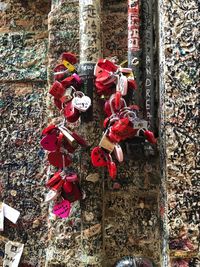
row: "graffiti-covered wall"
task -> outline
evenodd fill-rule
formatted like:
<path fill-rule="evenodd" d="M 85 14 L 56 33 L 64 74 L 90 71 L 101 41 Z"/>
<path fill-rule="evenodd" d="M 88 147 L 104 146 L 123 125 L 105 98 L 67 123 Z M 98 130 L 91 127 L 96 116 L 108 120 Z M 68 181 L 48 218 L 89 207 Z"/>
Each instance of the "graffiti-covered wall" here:
<path fill-rule="evenodd" d="M 168 241 L 171 266 L 199 266 L 199 188 L 199 131 L 198 127 L 199 121 L 199 100 L 198 83 L 199 79 L 198 56 L 198 43 L 199 35 L 198 31 L 199 23 L 199 1 L 161 1 L 160 10 L 161 29 L 160 58 L 160 72 L 161 84 L 163 120 L 164 137 L 166 156 L 166 169 L 165 178 L 167 197 L 167 222 L 169 233 L 169 239 Z"/>
<path fill-rule="evenodd" d="M 198 141 L 199 137 L 198 122 L 198 46 L 199 2 L 195 0 L 185 1 L 171 1 L 82 0 L 54 0 L 50 1 L 4 0 L 0 3 L 0 108 L 1 112 L 0 125 L 1 152 L 0 185 L 0 201 L 19 211 L 20 215 L 16 224 L 5 217 L 4 228 L 0 233 L 0 266 L 3 266 L 3 258 L 8 257 L 5 252 L 5 245 L 9 240 L 19 242 L 24 245 L 20 266 L 37 267 L 52 266 L 81 266 L 111 267 L 124 256 L 141 257 L 147 258 L 159 267 L 199 267 L 199 222 Z M 52 212 L 53 203 L 43 203 L 47 191 L 45 183 L 51 175 L 47 155 L 40 145 L 42 129 L 53 122 L 59 123 L 59 115 L 48 92 L 53 82 L 54 67 L 61 62 L 61 53 L 68 51 L 75 53 L 82 64 L 82 78 L 93 79 L 90 72 L 99 57 L 114 57 L 120 63 L 128 59 L 128 39 L 135 37 L 137 49 L 134 60 L 137 75 L 139 100 L 144 99 L 141 106 L 145 106 L 147 95 L 146 90 L 151 87 L 151 100 L 153 113 L 153 126 L 158 135 L 158 147 L 145 155 L 144 149 L 131 142 L 123 144 L 125 160 L 119 165 L 117 179 L 113 182 L 108 176 L 108 172 L 92 166 L 90 156 L 92 148 L 98 145 L 103 133 L 102 125 L 105 115 L 103 111 L 103 102 L 92 87 L 93 94 L 85 89 L 93 98 L 93 118 L 76 126 L 76 130 L 82 135 L 89 144 L 88 149 L 78 149 L 73 155 L 73 169 L 79 176 L 83 199 L 73 203 L 70 215 L 67 219 L 58 218 Z M 128 19 L 128 1 L 133 9 L 137 6 L 138 15 L 134 30 L 130 31 L 131 23 Z M 141 115 L 148 117 L 143 109 Z"/>

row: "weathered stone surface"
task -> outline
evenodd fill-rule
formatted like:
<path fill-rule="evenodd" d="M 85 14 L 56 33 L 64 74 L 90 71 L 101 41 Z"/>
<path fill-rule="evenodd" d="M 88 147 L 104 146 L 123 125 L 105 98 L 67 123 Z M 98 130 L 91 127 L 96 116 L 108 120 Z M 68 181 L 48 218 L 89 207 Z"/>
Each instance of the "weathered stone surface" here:
<path fill-rule="evenodd" d="M 44 153 L 41 149 L 39 144 L 41 132 L 45 119 L 45 111 L 46 83 L 36 83 L 0 84 L 1 104 L 1 117 L 0 122 L 1 128 L 0 132 L 1 144 L 1 170 L 0 172 L 1 182 L 0 200 L 20 211 L 20 217 L 16 225 L 5 219 L 5 230 L 2 234 L 8 239 L 24 243 L 24 247 L 23 260 L 36 265 L 40 257 L 39 262 L 43 265 L 45 257 L 45 248 L 47 245 L 47 226 L 46 222 L 47 206 L 43 204 L 44 194 L 43 186 L 46 176 L 45 170 L 41 168 L 44 157 Z M 0 241 L 2 250 L 5 244 Z"/>
<path fill-rule="evenodd" d="M 47 39 L 47 32 L 24 32 L 26 33 L 18 32 L 13 33 L 8 33 L 0 34 L 0 55 L 1 53 L 0 62 L 0 81 L 6 81 L 17 80 L 21 81 L 28 80 L 36 81 L 41 80 L 41 81 L 46 79 L 47 49 L 48 44 Z"/>
<path fill-rule="evenodd" d="M 164 122 L 164 127 L 166 142 L 166 172 L 167 178 L 166 191 L 168 195 L 168 217 L 169 243 L 171 262 L 171 266 L 199 266 L 199 261 L 194 259 L 199 256 L 199 216 L 198 212 L 199 206 L 199 194 L 200 186 L 198 176 L 199 169 L 198 154 L 199 149 L 198 108 L 198 98 L 199 98 L 197 86 L 199 77 L 197 63 L 198 65 L 198 12 L 199 6 L 197 1 L 163 1 L 163 27 L 163 54 L 165 58 L 163 77 L 165 92 L 163 109 L 165 113 Z"/>

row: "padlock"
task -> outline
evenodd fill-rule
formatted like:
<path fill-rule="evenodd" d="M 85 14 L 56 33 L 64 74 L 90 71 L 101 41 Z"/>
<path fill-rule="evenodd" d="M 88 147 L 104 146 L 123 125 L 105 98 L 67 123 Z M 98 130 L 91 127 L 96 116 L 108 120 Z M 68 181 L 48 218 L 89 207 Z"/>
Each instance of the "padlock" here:
<path fill-rule="evenodd" d="M 70 202 L 73 202 L 81 199 L 82 197 L 82 193 L 80 189 L 79 184 L 78 182 L 72 182 L 71 185 L 72 185 L 72 189 L 71 192 L 65 192 L 65 191 L 62 187 L 62 191 L 61 193 L 62 197 Z"/>
<path fill-rule="evenodd" d="M 103 63 L 103 59 L 99 59 L 97 63 L 94 68 L 94 76 L 98 76 L 103 70 L 102 68 L 98 66 L 98 63 L 102 61 Z"/>
<path fill-rule="evenodd" d="M 108 154 L 100 147 L 94 147 L 91 152 L 91 161 L 93 165 L 93 166 L 98 167 L 103 167 L 107 166 L 108 161 L 107 156 L 108 158 Z"/>
<path fill-rule="evenodd" d="M 47 127 L 43 129 L 42 134 L 42 135 L 46 135 L 50 133 L 52 133 L 52 131 L 57 131 L 58 129 L 56 125 L 52 124 Z"/>
<path fill-rule="evenodd" d="M 118 144 L 116 144 L 114 148 L 114 154 L 116 158 L 118 161 L 119 162 L 123 162 L 124 157 L 123 156 L 123 152 L 121 146 Z"/>
<path fill-rule="evenodd" d="M 70 152 L 72 155 L 75 151 L 77 147 L 75 146 L 77 145 L 72 146 L 66 137 L 65 139 L 64 137 L 63 144 L 63 148 L 67 150 L 69 154 Z"/>
<path fill-rule="evenodd" d="M 119 77 L 119 86 L 118 84 L 119 88 L 120 93 L 121 91 L 122 96 L 125 96 L 127 94 L 128 86 L 128 81 L 126 76 L 122 75 Z"/>
<path fill-rule="evenodd" d="M 80 112 L 73 106 L 72 100 L 70 101 L 65 105 L 64 110 L 64 115 L 67 120 L 68 121 L 72 123 L 77 121 L 78 120 L 80 116 Z"/>
<path fill-rule="evenodd" d="M 147 129 L 148 125 L 148 122 L 144 120 L 136 119 L 133 121 L 133 128 L 136 129 L 141 129 L 142 128 Z"/>
<path fill-rule="evenodd" d="M 105 71 L 103 71 L 99 74 L 98 75 L 96 78 L 96 81 L 104 84 L 104 82 L 108 81 L 110 78 L 111 74 L 108 72 L 104 70 Z"/>
<path fill-rule="evenodd" d="M 71 158 L 68 154 L 64 154 L 58 151 L 54 151 L 56 152 L 50 152 L 48 155 L 48 159 L 50 164 L 56 167 L 61 168 L 61 169 L 66 167 L 70 165 L 72 163 L 72 159 Z"/>
<path fill-rule="evenodd" d="M 87 147 L 88 145 L 84 138 L 79 135 L 75 132 L 71 132 L 71 134 L 78 144 L 84 147 Z"/>
<path fill-rule="evenodd" d="M 154 135 L 153 132 L 149 131 L 150 130 L 145 130 L 144 133 L 144 135 L 149 142 L 153 144 L 156 144 L 157 142 L 157 140 Z"/>
<path fill-rule="evenodd" d="M 73 187 L 71 182 L 65 180 L 62 186 L 62 188 L 64 191 L 64 192 L 68 194 L 69 193 L 72 191 Z"/>
<path fill-rule="evenodd" d="M 76 88 L 80 88 L 82 86 L 83 82 L 79 75 L 77 73 L 73 73 L 72 76 L 74 77 L 73 84 L 75 87 Z"/>
<path fill-rule="evenodd" d="M 60 110 L 64 109 L 63 108 L 63 103 L 59 100 L 61 99 L 54 98 L 54 103 L 56 107 Z"/>
<path fill-rule="evenodd" d="M 57 149 L 57 145 L 58 141 L 56 132 L 54 131 L 51 132 L 53 133 L 49 133 L 45 136 L 43 138 L 40 142 L 40 144 L 43 148 L 44 149 L 48 151 L 55 151 Z"/>
<path fill-rule="evenodd" d="M 66 52 L 62 53 L 61 57 L 63 62 L 65 60 L 72 64 L 76 64 L 77 63 L 77 59 L 76 55 L 70 52 Z"/>
<path fill-rule="evenodd" d="M 55 81 L 49 91 L 49 93 L 53 96 L 58 99 L 62 97 L 65 91 L 64 87 L 63 86 L 59 81 Z"/>
<path fill-rule="evenodd" d="M 63 126 L 59 126 L 58 128 L 63 134 L 66 138 L 67 140 L 70 144 L 72 146 L 75 148 L 77 147 L 77 143 L 75 139 L 71 134 L 71 133 L 67 128 Z"/>
<path fill-rule="evenodd" d="M 116 91 L 115 96 L 115 106 L 116 110 L 119 110 L 121 107 L 121 98 L 122 96 L 121 91 Z"/>
<path fill-rule="evenodd" d="M 97 65 L 98 63 L 98 66 L 104 70 L 108 71 L 109 72 L 116 72 L 118 68 L 119 67 L 110 61 L 106 59 L 102 59 L 104 60 L 98 61 Z"/>
<path fill-rule="evenodd" d="M 58 191 L 60 191 L 63 186 L 64 182 L 64 180 L 60 180 L 60 181 L 51 187 L 51 190 Z"/>
<path fill-rule="evenodd" d="M 98 82 L 95 81 L 95 86 L 98 94 L 101 95 L 111 95 L 113 92 L 114 88 L 112 84 L 104 85 L 102 83 Z"/>
<path fill-rule="evenodd" d="M 74 64 L 73 66 L 69 61 L 65 60 L 62 61 L 62 62 L 65 67 L 71 72 L 74 72 L 75 70 Z"/>
<path fill-rule="evenodd" d="M 52 200 L 54 200 L 58 197 L 59 193 L 59 191 L 51 190 L 46 194 L 44 201 L 44 202 L 48 202 Z"/>
<path fill-rule="evenodd" d="M 53 176 L 54 177 L 52 177 L 46 182 L 46 186 L 51 188 L 52 187 L 56 184 L 60 182 L 61 181 L 63 176 L 62 177 L 61 171 L 56 172 Z"/>
<path fill-rule="evenodd" d="M 69 182 L 76 182 L 80 179 L 78 179 L 78 175 L 75 173 L 74 172 L 66 174 L 65 180 Z"/>
<path fill-rule="evenodd" d="M 60 64 L 56 66 L 53 71 L 54 71 L 54 79 L 60 81 L 67 77 L 67 76 L 69 72 L 67 68 L 66 70 L 66 67 L 62 64 Z"/>
<path fill-rule="evenodd" d="M 68 77 L 61 81 L 61 83 L 64 88 L 68 88 L 69 86 L 73 85 L 74 77 L 75 76 L 68 76 Z"/>
<path fill-rule="evenodd" d="M 73 86 L 71 86 L 66 89 L 64 94 L 63 95 L 60 99 L 61 103 L 63 104 L 69 102 L 71 99 L 72 101 L 73 96 L 72 95 L 75 89 Z"/>
<path fill-rule="evenodd" d="M 117 167 L 115 163 L 112 159 L 111 155 L 109 153 L 109 157 L 107 166 L 109 174 L 113 181 L 114 179 L 115 181 L 117 174 Z"/>
<path fill-rule="evenodd" d="M 130 79 L 132 78 L 128 79 L 128 88 L 135 90 L 137 90 L 138 87 L 135 79 Z"/>
<path fill-rule="evenodd" d="M 91 105 L 91 100 L 88 96 L 84 95 L 84 93 L 80 91 L 76 91 L 73 96 L 75 97 L 72 100 L 72 104 L 74 107 L 76 109 L 82 112 L 88 111 L 87 110 Z"/>
<path fill-rule="evenodd" d="M 110 152 L 110 153 L 114 150 L 115 144 L 109 140 L 109 138 L 107 136 L 107 130 L 103 135 L 103 136 L 99 144 L 99 147 L 103 148 Z"/>
<path fill-rule="evenodd" d="M 112 132 L 111 129 L 110 129 L 108 133 L 107 138 L 111 141 L 109 142 L 118 143 L 121 141 L 121 136 Z"/>

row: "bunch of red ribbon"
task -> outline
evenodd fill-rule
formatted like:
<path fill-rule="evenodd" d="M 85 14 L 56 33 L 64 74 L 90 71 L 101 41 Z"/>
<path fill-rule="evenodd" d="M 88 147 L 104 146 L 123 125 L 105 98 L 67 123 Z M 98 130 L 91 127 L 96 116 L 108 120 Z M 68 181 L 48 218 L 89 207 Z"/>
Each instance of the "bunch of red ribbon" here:
<path fill-rule="evenodd" d="M 94 74 L 96 78 L 95 83 L 97 93 L 101 96 L 103 95 L 110 98 L 104 102 L 104 110 L 107 117 L 104 119 L 104 133 L 99 145 L 92 150 L 91 157 L 93 165 L 97 167 L 107 167 L 109 174 L 112 179 L 115 179 L 117 175 L 117 168 L 116 164 L 113 160 L 111 155 L 113 152 L 118 163 L 123 161 L 123 152 L 119 143 L 128 139 L 131 139 L 137 136 L 143 136 L 148 141 L 153 144 L 157 143 L 153 133 L 148 130 L 148 122 L 138 117 L 138 113 L 139 107 L 135 105 L 132 105 L 128 107 L 124 98 L 127 94 L 128 90 L 136 90 L 137 88 L 132 69 L 128 68 L 124 68 L 107 59 L 99 59 L 94 70 Z"/>
<path fill-rule="evenodd" d="M 91 99 L 83 94 L 81 90 L 82 86 L 82 81 L 78 74 L 77 74 L 75 65 L 77 62 L 76 56 L 68 52 L 62 54 L 61 59 L 62 63 L 58 65 L 54 68 L 54 82 L 49 91 L 49 92 L 53 97 L 53 101 L 55 105 L 60 111 L 63 122 L 57 125 L 52 124 L 42 130 L 42 139 L 40 143 L 43 148 L 48 152 L 48 158 L 49 164 L 57 168 L 58 169 L 47 182 L 46 185 L 50 190 L 46 196 L 45 201 L 55 200 L 60 196 L 63 201 L 73 202 L 80 199 L 82 195 L 79 185 L 79 179 L 77 174 L 69 167 L 72 163 L 72 155 L 79 146 L 86 147 L 87 145 L 86 141 L 77 133 L 73 130 L 75 123 L 79 122 L 81 112 L 87 111 L 91 104 Z M 55 214 L 59 216 L 58 210 L 62 210 L 65 209 L 65 211 L 60 213 L 60 217 L 67 216 L 69 212 L 66 212 L 66 206 L 56 204 Z"/>

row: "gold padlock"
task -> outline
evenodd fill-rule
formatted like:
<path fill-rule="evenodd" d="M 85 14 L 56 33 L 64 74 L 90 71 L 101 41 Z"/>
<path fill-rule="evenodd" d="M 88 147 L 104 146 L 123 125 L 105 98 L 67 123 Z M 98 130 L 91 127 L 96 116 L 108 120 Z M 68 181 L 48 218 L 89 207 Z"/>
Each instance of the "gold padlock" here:
<path fill-rule="evenodd" d="M 69 141 L 70 145 L 74 147 L 75 149 L 78 145 L 77 142 L 71 134 L 69 130 L 63 126 L 61 126 L 57 128 L 59 128 L 59 129 L 67 139 Z"/>
<path fill-rule="evenodd" d="M 106 137 L 107 132 L 105 133 L 104 134 L 99 144 L 99 146 L 107 150 L 111 153 L 114 149 L 115 148 L 115 144 L 110 141 L 107 136 Z"/>

